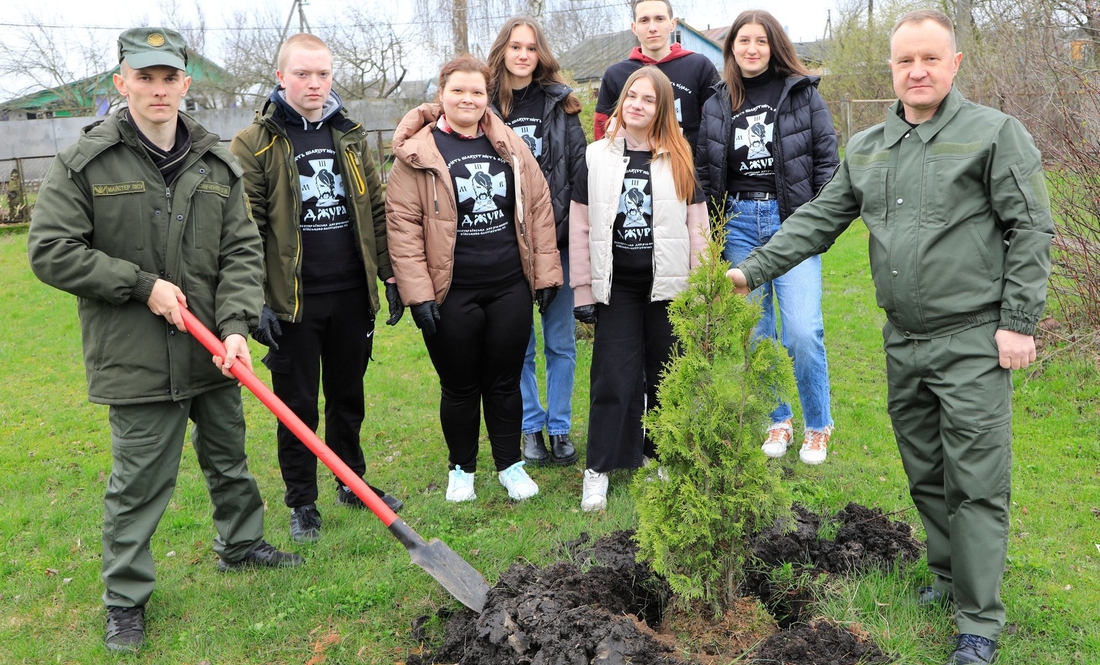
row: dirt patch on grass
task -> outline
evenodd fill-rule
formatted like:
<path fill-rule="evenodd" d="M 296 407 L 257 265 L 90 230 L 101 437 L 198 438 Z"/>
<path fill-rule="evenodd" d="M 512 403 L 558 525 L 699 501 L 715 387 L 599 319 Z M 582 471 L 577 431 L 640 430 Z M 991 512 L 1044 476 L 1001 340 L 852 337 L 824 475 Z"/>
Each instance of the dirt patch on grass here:
<path fill-rule="evenodd" d="M 805 623 L 813 597 L 812 590 L 789 584 L 780 589 L 764 571 L 752 574 L 747 584 L 760 599 L 746 598 L 716 619 L 702 606 L 664 616 L 671 594 L 669 584 L 637 561 L 633 532 L 616 532 L 590 543 L 587 536 L 562 545 L 563 560 L 544 568 L 516 564 L 507 570 L 489 594 L 485 609 L 479 616 L 466 608 L 450 617 L 442 644 L 408 658 L 408 665 L 446 664 L 469 665 L 663 665 L 726 663 L 756 647 L 747 662 L 771 662 L 792 665 L 877 665 L 892 662 L 868 637 L 822 621 Z M 853 504 L 826 520 L 798 507 L 794 531 L 780 525 L 756 537 L 753 544 L 757 556 L 771 566 L 798 563 L 824 573 L 846 573 L 918 557 L 922 549 L 907 525 L 892 522 L 880 511 Z M 835 529 L 836 537 L 822 540 L 819 534 Z M 415 636 L 426 619 L 421 617 L 413 631 Z"/>

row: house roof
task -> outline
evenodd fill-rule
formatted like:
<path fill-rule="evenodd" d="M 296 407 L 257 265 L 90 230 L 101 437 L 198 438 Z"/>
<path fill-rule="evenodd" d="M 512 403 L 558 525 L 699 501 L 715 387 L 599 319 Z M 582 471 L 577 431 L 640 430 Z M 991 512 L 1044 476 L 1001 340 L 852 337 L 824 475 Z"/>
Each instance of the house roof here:
<path fill-rule="evenodd" d="M 562 69 L 570 72 L 574 80 L 578 82 L 599 81 L 609 66 L 626 58 L 639 43 L 632 31 L 628 30 L 595 36 L 582 42 L 558 58 Z"/>

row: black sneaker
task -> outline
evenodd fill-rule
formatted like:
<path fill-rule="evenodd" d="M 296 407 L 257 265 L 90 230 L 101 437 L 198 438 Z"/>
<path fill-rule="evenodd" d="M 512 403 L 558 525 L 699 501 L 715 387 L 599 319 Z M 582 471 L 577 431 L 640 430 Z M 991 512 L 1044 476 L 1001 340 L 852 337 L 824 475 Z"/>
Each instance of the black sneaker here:
<path fill-rule="evenodd" d="M 218 570 L 224 572 L 259 567 L 271 568 L 294 567 L 301 565 L 303 561 L 302 557 L 295 554 L 280 551 L 262 539 L 258 545 L 241 559 L 233 562 L 228 562 L 223 559 L 218 560 Z"/>
<path fill-rule="evenodd" d="M 366 509 L 367 507 L 359 497 L 353 493 L 349 487 L 341 485 L 338 489 L 337 496 L 337 504 L 356 509 Z M 373 486 L 368 485 L 390 509 L 396 513 L 403 507 L 403 502 L 395 497 Z"/>
<path fill-rule="evenodd" d="M 993 662 L 996 655 L 996 642 L 984 637 L 972 634 L 959 634 L 957 638 L 956 647 L 944 665 L 987 665 Z"/>
<path fill-rule="evenodd" d="M 315 504 L 313 503 L 291 509 L 290 522 L 290 534 L 293 541 L 297 543 L 318 541 L 321 534 L 321 517 Z"/>
<path fill-rule="evenodd" d="M 109 651 L 118 652 L 128 652 L 135 651 L 142 646 L 144 639 L 144 606 L 128 607 L 109 606 L 107 610 L 106 647 Z"/>

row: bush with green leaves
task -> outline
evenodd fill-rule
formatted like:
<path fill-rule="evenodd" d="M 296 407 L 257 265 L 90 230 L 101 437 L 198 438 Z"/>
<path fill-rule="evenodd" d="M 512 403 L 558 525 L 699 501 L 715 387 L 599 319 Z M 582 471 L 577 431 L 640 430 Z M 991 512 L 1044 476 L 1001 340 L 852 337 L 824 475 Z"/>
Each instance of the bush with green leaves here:
<path fill-rule="evenodd" d="M 722 259 L 720 239 L 711 239 L 700 266 L 691 275 L 688 288 L 670 304 L 669 315 L 679 347 L 660 381 L 659 406 L 647 414 L 644 423 L 658 450 L 662 479 L 648 469 L 636 474 L 632 487 L 640 522 L 636 534 L 640 559 L 647 560 L 658 574 L 665 576 L 682 601 L 703 600 L 717 613 L 736 598 L 750 552 L 748 536 L 790 515 L 791 498 L 780 480 L 777 464 L 770 464 L 759 448 L 777 401 L 795 392 L 790 358 L 778 342 L 754 340 L 753 333 L 760 318 L 760 306 L 737 295 L 725 273 L 730 265 Z"/>

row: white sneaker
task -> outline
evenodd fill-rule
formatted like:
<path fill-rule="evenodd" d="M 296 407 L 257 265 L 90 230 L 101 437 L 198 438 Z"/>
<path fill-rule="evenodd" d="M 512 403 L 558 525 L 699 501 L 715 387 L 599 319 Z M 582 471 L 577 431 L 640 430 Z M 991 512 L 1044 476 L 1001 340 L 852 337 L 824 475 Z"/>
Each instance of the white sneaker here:
<path fill-rule="evenodd" d="M 477 498 L 474 489 L 474 478 L 475 474 L 464 472 L 458 465 L 454 469 L 449 472 L 449 480 L 446 495 L 446 501 L 457 502 L 471 501 Z"/>
<path fill-rule="evenodd" d="M 532 480 L 523 468 L 526 462 L 520 461 L 498 473 L 499 482 L 506 488 L 511 499 L 516 500 L 523 500 L 537 495 L 539 491 L 537 484 Z"/>
<path fill-rule="evenodd" d="M 583 492 L 581 506 L 583 511 L 588 512 L 597 511 L 606 509 L 607 503 L 606 495 L 608 488 L 608 474 L 585 469 L 583 480 Z"/>
<path fill-rule="evenodd" d="M 791 420 L 787 420 L 773 424 L 768 428 L 766 441 L 762 444 L 761 448 L 765 455 L 770 458 L 780 458 L 784 456 L 793 438 L 793 431 Z"/>
<path fill-rule="evenodd" d="M 800 458 L 802 462 L 811 465 L 817 465 L 822 463 L 826 460 L 827 454 L 827 444 L 830 439 L 833 428 L 830 425 L 823 430 L 805 430 L 804 441 L 800 450 Z"/>

